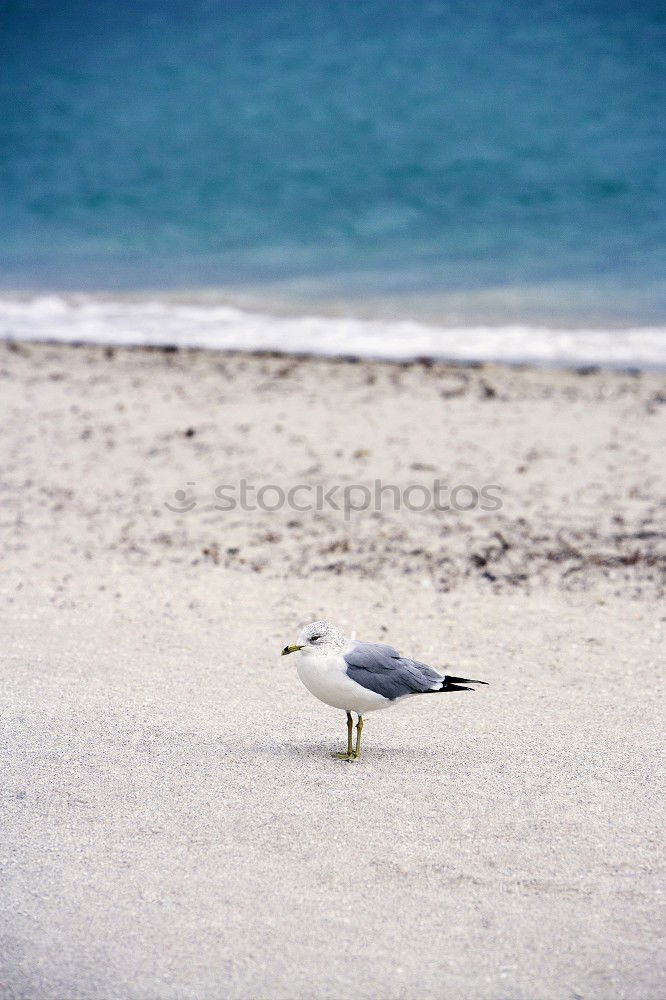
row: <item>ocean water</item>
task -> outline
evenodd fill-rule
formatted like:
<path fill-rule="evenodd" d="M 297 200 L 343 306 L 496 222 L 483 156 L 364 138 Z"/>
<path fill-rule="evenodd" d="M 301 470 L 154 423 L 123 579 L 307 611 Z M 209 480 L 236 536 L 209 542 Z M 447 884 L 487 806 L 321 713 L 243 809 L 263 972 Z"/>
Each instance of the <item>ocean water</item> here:
<path fill-rule="evenodd" d="M 202 338 L 223 347 L 233 313 L 240 346 L 260 346 L 260 314 L 275 346 L 294 349 L 295 328 L 308 349 L 392 354 L 425 353 L 496 357 L 662 364 L 666 334 L 666 19 L 663 4 L 620 0 L 477 1 L 311 0 L 254 1 L 76 0 L 63 4 L 0 0 L 0 335 L 17 335 L 19 328 L 52 337 L 69 309 L 79 339 L 117 339 L 116 321 L 105 328 L 101 316 L 131 314 L 135 342 L 151 340 L 147 316 L 190 308 L 193 326 L 170 333 L 182 343 Z"/>

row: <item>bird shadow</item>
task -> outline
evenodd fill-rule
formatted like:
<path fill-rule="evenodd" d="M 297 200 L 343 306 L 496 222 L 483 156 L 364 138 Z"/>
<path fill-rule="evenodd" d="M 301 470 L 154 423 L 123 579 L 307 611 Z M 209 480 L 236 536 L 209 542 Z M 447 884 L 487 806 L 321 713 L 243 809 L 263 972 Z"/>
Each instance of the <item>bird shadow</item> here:
<path fill-rule="evenodd" d="M 237 744 L 238 748 L 257 755 L 277 759 L 281 758 L 304 761 L 319 759 L 336 764 L 340 763 L 331 755 L 344 750 L 343 744 L 337 745 L 323 741 L 311 741 L 286 740 L 267 743 L 247 742 L 243 744 Z M 446 753 L 446 747 L 432 748 L 397 746 L 379 746 L 364 747 L 359 763 L 387 761 L 422 762 L 429 759 L 434 761 L 442 759 Z"/>

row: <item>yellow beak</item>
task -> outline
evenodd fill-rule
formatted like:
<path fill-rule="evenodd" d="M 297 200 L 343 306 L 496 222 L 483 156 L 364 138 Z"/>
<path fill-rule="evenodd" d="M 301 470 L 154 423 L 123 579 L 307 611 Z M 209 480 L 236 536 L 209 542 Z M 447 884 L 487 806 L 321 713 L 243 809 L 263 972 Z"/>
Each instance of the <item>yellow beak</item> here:
<path fill-rule="evenodd" d="M 288 645 L 283 648 L 281 655 L 287 655 L 303 648 L 302 646 L 298 645 Z"/>

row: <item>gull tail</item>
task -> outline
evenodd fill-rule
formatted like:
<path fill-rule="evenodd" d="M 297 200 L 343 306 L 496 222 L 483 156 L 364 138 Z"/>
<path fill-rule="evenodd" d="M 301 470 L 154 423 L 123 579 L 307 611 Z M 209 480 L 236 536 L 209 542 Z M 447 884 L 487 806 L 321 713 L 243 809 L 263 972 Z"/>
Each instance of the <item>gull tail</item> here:
<path fill-rule="evenodd" d="M 480 684 L 488 685 L 485 681 L 460 677 L 449 675 L 444 675 L 441 686 L 432 693 L 458 691 L 474 691 L 475 689 L 467 685 Z"/>

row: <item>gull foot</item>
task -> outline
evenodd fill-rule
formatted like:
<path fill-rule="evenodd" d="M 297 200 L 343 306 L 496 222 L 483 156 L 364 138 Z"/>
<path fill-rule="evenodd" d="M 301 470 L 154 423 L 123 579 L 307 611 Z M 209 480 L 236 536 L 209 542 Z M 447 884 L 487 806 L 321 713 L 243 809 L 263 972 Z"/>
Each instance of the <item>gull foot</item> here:
<path fill-rule="evenodd" d="M 357 759 L 356 755 L 352 752 L 351 754 L 346 752 L 334 752 L 330 755 L 335 759 L 348 761 L 352 761 Z"/>

